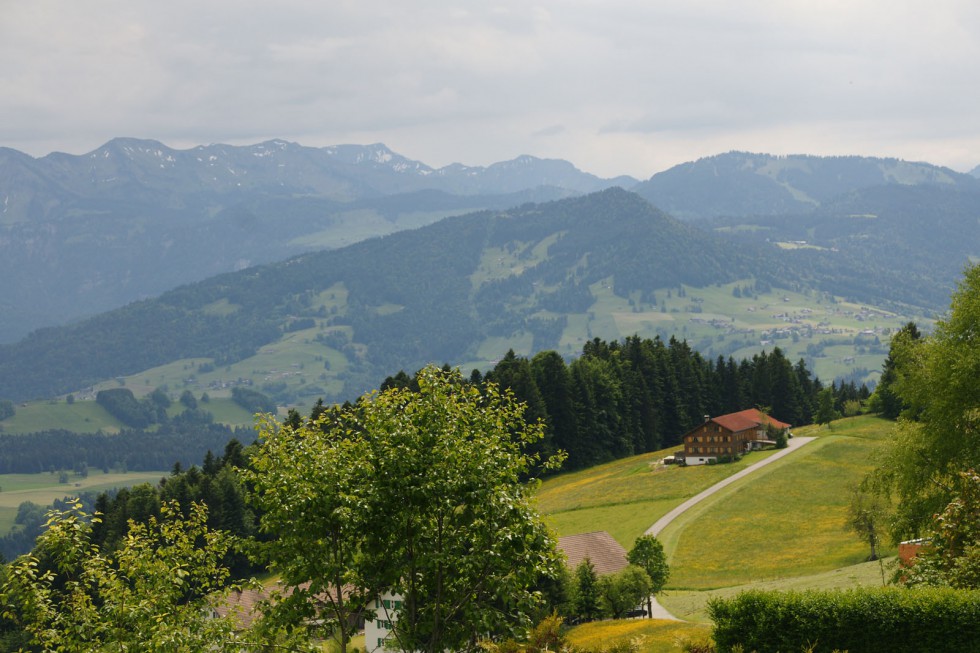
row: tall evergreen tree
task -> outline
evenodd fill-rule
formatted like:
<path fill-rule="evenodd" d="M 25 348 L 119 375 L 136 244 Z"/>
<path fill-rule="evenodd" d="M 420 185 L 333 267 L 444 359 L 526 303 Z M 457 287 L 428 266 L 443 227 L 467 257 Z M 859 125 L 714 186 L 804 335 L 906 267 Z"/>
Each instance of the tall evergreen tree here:
<path fill-rule="evenodd" d="M 555 449 L 569 451 L 579 447 L 579 435 L 572 395 L 572 383 L 568 368 L 561 356 L 557 352 L 549 350 L 536 354 L 531 361 L 531 372 L 543 403 L 546 416 L 546 434 Z"/>

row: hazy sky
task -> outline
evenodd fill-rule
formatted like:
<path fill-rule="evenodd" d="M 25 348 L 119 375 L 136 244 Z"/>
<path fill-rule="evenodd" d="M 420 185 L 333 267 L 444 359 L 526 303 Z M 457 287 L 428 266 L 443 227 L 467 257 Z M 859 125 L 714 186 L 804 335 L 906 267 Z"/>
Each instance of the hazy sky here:
<path fill-rule="evenodd" d="M 980 163 L 980 4 L 973 0 L 775 0 L 706 2 L 695 0 L 506 0 L 502 2 L 430 0 L 192 0 L 0 0 L 0 144 L 39 156 L 55 150 L 83 154 L 115 136 L 153 138 L 179 149 L 207 143 L 249 144 L 278 137 L 313 146 L 382 142 L 404 155 L 437 167 L 454 162 L 480 166 L 524 154 L 567 159 L 583 169 L 604 176 L 627 174 L 643 178 L 680 162 L 735 149 L 759 152 L 894 156 L 967 170 Z"/>

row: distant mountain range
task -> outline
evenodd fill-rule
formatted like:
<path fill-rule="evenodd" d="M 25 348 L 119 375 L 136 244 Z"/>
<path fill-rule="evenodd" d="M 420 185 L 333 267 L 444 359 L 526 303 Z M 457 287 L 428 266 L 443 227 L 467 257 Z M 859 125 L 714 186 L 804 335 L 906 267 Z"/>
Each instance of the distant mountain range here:
<path fill-rule="evenodd" d="M 962 190 L 980 186 L 976 177 L 923 163 L 856 157 L 775 156 L 732 152 L 676 166 L 641 183 L 630 177 L 602 179 L 581 171 L 568 162 L 524 156 L 482 168 L 455 164 L 436 169 L 405 157 L 380 144 L 313 148 L 278 140 L 241 147 L 215 144 L 177 151 L 156 141 L 118 138 L 83 156 L 55 153 L 38 159 L 8 148 L 0 148 L 0 279 L 0 342 L 12 342 L 36 328 L 62 324 L 224 272 L 284 259 L 306 251 L 344 246 L 363 239 L 429 224 L 445 217 L 483 209 L 495 210 L 589 193 L 615 186 L 632 190 L 671 215 L 686 220 L 746 216 L 806 215 L 853 192 L 871 188 L 931 187 Z"/>
<path fill-rule="evenodd" d="M 35 328 L 64 324 L 218 274 L 285 259 L 299 253 L 348 245 L 371 237 L 423 226 L 450 216 L 572 197 L 616 186 L 631 189 L 665 212 L 685 220 L 701 220 L 724 236 L 744 241 L 811 240 L 843 252 L 836 273 L 841 287 L 852 288 L 853 265 L 863 264 L 863 245 L 894 249 L 899 234 L 922 236 L 916 231 L 855 232 L 853 220 L 843 232 L 831 217 L 842 212 L 861 212 L 869 200 L 883 211 L 902 213 L 903 225 L 917 224 L 930 233 L 928 242 L 897 243 L 920 272 L 891 299 L 939 307 L 965 257 L 980 255 L 969 226 L 941 232 L 928 227 L 945 219 L 942 212 L 955 205 L 957 226 L 973 211 L 980 180 L 929 164 L 860 157 L 774 156 L 734 152 L 676 166 L 641 183 L 627 176 L 604 180 L 576 169 L 570 162 L 523 157 L 485 167 L 453 165 L 435 169 L 376 144 L 312 148 L 277 140 L 245 147 L 212 145 L 177 151 L 155 141 L 118 138 L 85 155 L 51 154 L 40 159 L 0 147 L 0 302 L 0 342 L 14 342 Z M 915 196 L 916 215 L 907 215 L 903 198 Z"/>
<path fill-rule="evenodd" d="M 245 147 L 212 145 L 177 151 L 155 141 L 118 138 L 87 154 L 78 156 L 56 153 L 37 159 L 11 149 L 0 149 L 0 279 L 0 343 L 21 337 L 33 328 L 62 323 L 160 293 L 179 284 L 324 247 L 336 247 L 369 237 L 427 224 L 450 215 L 486 208 L 499 208 L 590 192 L 614 185 L 634 185 L 636 180 L 626 177 L 604 180 L 580 171 L 567 162 L 525 156 L 486 167 L 454 165 L 435 169 L 397 154 L 380 144 L 311 148 L 278 140 Z"/>

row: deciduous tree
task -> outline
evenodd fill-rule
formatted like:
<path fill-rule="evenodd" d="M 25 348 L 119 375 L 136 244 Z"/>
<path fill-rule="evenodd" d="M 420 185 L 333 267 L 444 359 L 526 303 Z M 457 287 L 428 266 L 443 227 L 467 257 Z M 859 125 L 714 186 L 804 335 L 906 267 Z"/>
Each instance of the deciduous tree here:
<path fill-rule="evenodd" d="M 633 546 L 627 555 L 628 562 L 641 568 L 646 572 L 651 582 L 649 595 L 658 593 L 663 590 L 670 575 L 669 567 L 662 544 L 654 535 L 643 535 L 636 539 Z M 652 600 L 648 600 L 648 615 L 652 617 Z"/>
<path fill-rule="evenodd" d="M 850 502 L 848 507 L 847 528 L 869 544 L 870 553 L 867 561 L 875 561 L 879 559 L 878 549 L 885 526 L 888 512 L 888 507 L 884 497 L 877 493 L 866 491 L 856 487 L 852 492 Z"/>
<path fill-rule="evenodd" d="M 111 554 L 102 553 L 91 541 L 91 527 L 78 502 L 65 511 L 52 511 L 46 531 L 39 537 L 34 554 L 23 556 L 11 563 L 1 593 L 5 614 L 15 615 L 37 645 L 47 651 L 241 651 L 234 632 L 236 624 L 231 617 L 213 617 L 212 608 L 226 590 L 227 570 L 219 563 L 233 543 L 228 535 L 206 529 L 206 508 L 195 504 L 188 518 L 182 518 L 178 505 L 164 504 L 160 520 L 154 517 L 145 525 L 133 523 L 119 550 Z"/>
<path fill-rule="evenodd" d="M 933 335 L 922 339 L 902 338 L 893 350 L 897 373 L 892 388 L 905 407 L 887 458 L 878 472 L 878 478 L 898 493 L 898 517 L 894 530 L 896 535 L 903 537 L 919 535 L 935 515 L 943 510 L 952 500 L 959 472 L 980 468 L 980 365 L 980 266 L 968 268 L 952 300 L 949 316 L 938 322 Z"/>
<path fill-rule="evenodd" d="M 641 567 L 630 565 L 615 574 L 600 578 L 600 587 L 603 607 L 606 613 L 614 619 L 621 619 L 626 617 L 627 613 L 649 599 L 652 589 L 652 583 L 647 573 Z"/>
<path fill-rule="evenodd" d="M 394 645 L 405 651 L 473 650 L 477 636 L 509 636 L 526 629 L 541 597 L 533 590 L 543 575 L 557 575 L 560 563 L 553 538 L 531 505 L 528 478 L 537 462 L 525 449 L 541 438 L 543 424 L 524 422 L 522 405 L 491 383 L 482 389 L 464 382 L 458 372 L 428 367 L 417 373 L 418 390 L 396 386 L 362 397 L 356 404 L 325 413 L 321 421 L 292 428 L 265 421 L 261 429 L 263 443 L 248 479 L 255 484 L 255 499 L 265 512 L 262 529 L 279 535 L 280 542 L 269 545 L 268 552 L 290 588 L 309 583 L 309 589 L 295 593 L 296 608 L 334 594 L 333 609 L 328 603 L 320 616 L 338 626 L 342 616 L 365 608 L 366 599 L 386 590 L 403 598 L 393 630 Z M 347 585 L 346 597 L 337 589 Z"/>

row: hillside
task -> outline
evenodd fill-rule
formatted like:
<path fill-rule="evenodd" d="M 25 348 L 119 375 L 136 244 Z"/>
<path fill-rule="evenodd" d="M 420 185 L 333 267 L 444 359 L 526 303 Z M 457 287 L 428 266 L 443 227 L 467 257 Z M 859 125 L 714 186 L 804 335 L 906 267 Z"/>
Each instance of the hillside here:
<path fill-rule="evenodd" d="M 782 338 L 793 354 L 822 355 L 828 346 L 850 347 L 832 356 L 838 360 L 868 353 L 877 356 L 864 371 L 878 369 L 885 349 L 879 340 L 911 316 L 846 305 L 807 288 L 814 264 L 799 265 L 799 253 L 765 245 L 738 245 L 673 220 L 632 193 L 612 189 L 587 196 L 499 212 L 475 213 L 414 230 L 220 276 L 62 328 L 37 331 L 17 344 L 0 346 L 0 396 L 20 400 L 81 392 L 93 384 L 171 365 L 138 380 L 147 389 L 178 380 L 194 390 L 198 375 L 207 379 L 208 391 L 224 389 L 247 377 L 264 384 L 264 390 L 286 401 L 301 396 L 343 400 L 356 396 L 398 369 L 414 370 L 429 362 L 486 367 L 512 348 L 523 354 L 551 348 L 572 356 L 592 337 L 618 338 L 633 334 L 688 337 L 706 355 L 750 355 Z"/>
<path fill-rule="evenodd" d="M 212 276 L 327 248 L 332 249 L 480 210 L 501 211 L 530 202 L 542 203 L 618 185 L 635 191 L 665 212 L 683 219 L 711 219 L 724 238 L 808 244 L 790 265 L 809 287 L 902 311 L 906 305 L 942 308 L 966 257 L 977 255 L 972 217 L 980 210 L 980 183 L 973 177 L 923 163 L 856 157 L 775 156 L 734 152 L 679 165 L 638 184 L 631 178 L 598 179 L 567 162 L 526 156 L 480 168 L 455 164 L 437 169 L 399 155 L 380 144 L 311 148 L 278 140 L 247 146 L 209 145 L 178 151 L 155 141 L 118 138 L 85 155 L 52 154 L 38 159 L 0 147 L 0 277 L 0 343 L 17 341 L 36 328 L 69 323 Z M 836 217 L 879 215 L 883 238 L 869 240 L 866 251 L 852 221 Z M 919 231 L 942 225 L 925 239 Z"/>
<path fill-rule="evenodd" d="M 933 186 L 962 189 L 978 188 L 972 176 L 929 164 L 865 157 L 822 157 L 803 155 L 779 156 L 741 152 L 730 152 L 682 164 L 657 174 L 632 188 L 635 192 L 665 211 L 681 219 L 700 219 L 724 216 L 757 216 L 807 213 L 838 197 L 858 190 L 879 186 Z"/>
<path fill-rule="evenodd" d="M 155 141 L 118 138 L 85 155 L 52 154 L 37 159 L 8 148 L 0 148 L 0 275 L 6 282 L 0 290 L 0 342 L 11 342 L 37 327 L 61 324 L 220 273 L 283 259 L 313 249 L 342 246 L 366 238 L 434 222 L 446 216 L 481 209 L 502 209 L 530 201 L 544 201 L 636 182 L 630 178 L 604 180 L 580 171 L 568 162 L 524 156 L 482 168 L 456 165 L 435 169 L 392 152 L 382 144 L 311 148 L 279 140 L 248 146 L 209 145 L 178 151 Z"/>
<path fill-rule="evenodd" d="M 782 216 L 720 218 L 702 223 L 741 242 L 761 244 L 773 242 L 795 250 L 799 261 L 810 261 L 820 268 L 820 285 L 843 295 L 875 298 L 880 304 L 888 300 L 939 309 L 947 306 L 949 296 L 966 265 L 980 256 L 980 232 L 977 228 L 977 217 L 980 213 L 980 188 L 933 185 L 890 185 L 865 188 L 844 194 L 805 214 Z"/>
<path fill-rule="evenodd" d="M 525 331 L 534 339 L 534 350 L 553 347 L 560 337 L 565 314 L 585 314 L 596 301 L 589 286 L 608 283 L 619 296 L 642 291 L 641 302 L 652 304 L 652 289 L 688 284 L 699 286 L 751 276 L 754 269 L 749 255 L 727 252 L 721 240 L 671 220 L 635 196 L 620 190 L 610 190 L 582 198 L 525 207 L 511 212 L 474 214 L 336 250 L 311 254 L 280 263 L 223 275 L 64 328 L 39 331 L 17 344 L 0 347 L 0 395 L 19 399 L 60 394 L 179 359 L 205 357 L 222 367 L 252 355 L 287 332 L 316 326 L 318 333 L 307 333 L 327 349 L 344 352 L 348 367 L 340 371 L 354 392 L 371 387 L 392 370 L 416 368 L 429 361 L 465 361 L 478 354 L 472 348 L 486 337 L 508 338 Z"/>
<path fill-rule="evenodd" d="M 850 492 L 873 466 L 874 456 L 890 435 L 892 422 L 865 416 L 836 421 L 832 430 L 817 426 L 794 430 L 797 435 L 818 436 L 817 440 L 707 499 L 675 521 L 660 536 L 671 563 L 671 580 L 660 602 L 682 618 L 704 621 L 704 604 L 711 596 L 728 595 L 755 585 L 772 588 L 841 587 L 881 583 L 881 569 L 862 564 L 867 555 L 867 544 L 844 527 Z M 667 449 L 544 480 L 538 494 L 539 508 L 560 535 L 606 529 L 626 548 L 656 520 L 687 499 L 769 454 L 765 452 L 751 453 L 736 464 L 682 468 L 657 464 Z"/>

